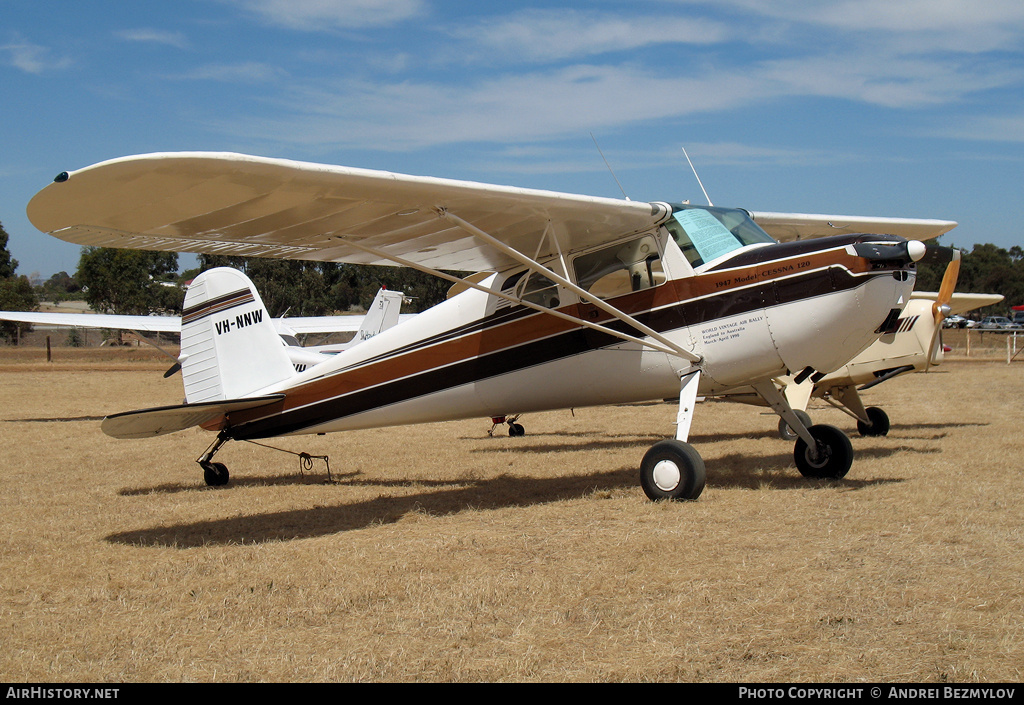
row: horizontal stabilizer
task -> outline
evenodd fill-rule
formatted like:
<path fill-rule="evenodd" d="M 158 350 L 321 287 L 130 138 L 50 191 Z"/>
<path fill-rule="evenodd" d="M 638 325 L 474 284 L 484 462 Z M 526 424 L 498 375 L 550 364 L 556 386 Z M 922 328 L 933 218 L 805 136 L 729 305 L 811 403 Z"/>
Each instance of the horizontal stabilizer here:
<path fill-rule="evenodd" d="M 106 417 L 102 423 L 101 428 L 107 435 L 121 439 L 133 439 L 148 438 L 176 432 L 212 421 L 227 413 L 269 405 L 284 399 L 285 395 L 276 394 L 255 398 L 208 402 L 161 407 L 120 413 Z"/>

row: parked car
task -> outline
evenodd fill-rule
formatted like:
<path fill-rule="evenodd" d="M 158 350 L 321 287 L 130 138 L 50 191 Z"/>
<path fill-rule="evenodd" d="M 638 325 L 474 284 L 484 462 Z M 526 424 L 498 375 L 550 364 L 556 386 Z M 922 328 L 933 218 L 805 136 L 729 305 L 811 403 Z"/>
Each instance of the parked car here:
<path fill-rule="evenodd" d="M 1002 316 L 990 316 L 984 318 L 978 326 L 979 330 L 1017 330 L 1022 329 L 1021 324 L 1011 322 L 1009 318 Z"/>
<path fill-rule="evenodd" d="M 944 319 L 943 324 L 943 328 L 966 328 L 973 322 L 963 316 L 957 315 L 952 315 Z"/>

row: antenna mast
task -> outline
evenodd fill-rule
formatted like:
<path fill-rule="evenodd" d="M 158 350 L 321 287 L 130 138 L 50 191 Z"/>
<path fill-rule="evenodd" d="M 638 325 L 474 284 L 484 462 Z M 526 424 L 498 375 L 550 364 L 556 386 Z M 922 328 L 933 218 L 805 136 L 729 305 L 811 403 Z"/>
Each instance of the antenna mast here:
<path fill-rule="evenodd" d="M 709 206 L 714 206 L 710 199 L 705 189 L 695 168 L 686 151 L 685 147 L 682 147 L 682 150 L 702 190 L 707 201 Z"/>
<path fill-rule="evenodd" d="M 598 151 L 605 163 L 608 169 L 623 195 L 626 201 L 630 200 L 626 194 L 622 186 L 604 155 L 593 133 L 591 132 L 591 136 Z"/>

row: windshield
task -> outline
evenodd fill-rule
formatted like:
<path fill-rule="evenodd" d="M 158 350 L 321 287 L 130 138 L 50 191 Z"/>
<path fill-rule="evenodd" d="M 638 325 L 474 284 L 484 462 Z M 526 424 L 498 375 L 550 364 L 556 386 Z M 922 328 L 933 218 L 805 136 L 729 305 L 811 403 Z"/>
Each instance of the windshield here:
<path fill-rule="evenodd" d="M 745 210 L 698 206 L 686 204 L 673 204 L 673 216 L 664 224 L 691 265 L 696 267 L 750 244 L 775 244 L 775 240 L 751 220 Z"/>

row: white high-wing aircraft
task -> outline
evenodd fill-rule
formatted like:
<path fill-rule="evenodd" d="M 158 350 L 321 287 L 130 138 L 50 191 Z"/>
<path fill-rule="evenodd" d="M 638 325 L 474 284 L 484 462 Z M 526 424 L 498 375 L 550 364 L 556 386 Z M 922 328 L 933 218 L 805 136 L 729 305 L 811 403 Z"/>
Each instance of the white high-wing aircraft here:
<path fill-rule="evenodd" d="M 405 323 L 298 373 L 287 359 L 251 281 L 235 270 L 215 269 L 198 276 L 185 295 L 181 361 L 187 404 L 109 415 L 102 430 L 117 438 L 146 438 L 199 425 L 218 436 L 198 461 L 209 485 L 228 482 L 227 468 L 212 459 L 224 442 L 436 421 L 640 401 L 679 396 L 675 437 L 655 444 L 640 462 L 640 484 L 650 498 L 696 499 L 706 483 L 704 461 L 687 440 L 697 397 L 753 388 L 798 434 L 793 460 L 808 477 L 842 478 L 852 466 L 853 452 L 848 437 L 833 426 L 803 424 L 773 380 L 793 372 L 819 376 L 834 371 L 868 347 L 910 299 L 923 243 L 895 235 L 850 233 L 778 244 L 742 210 L 657 202 L 642 203 L 221 153 L 169 153 L 120 158 L 60 175 L 29 202 L 28 214 L 37 229 L 82 245 L 409 266 L 454 282 L 466 289 Z M 887 220 L 880 229 L 861 219 L 856 228 L 934 237 L 956 226 L 952 221 Z M 818 224 L 819 234 L 836 232 L 845 220 L 832 216 Z M 758 214 L 757 219 L 793 227 L 787 214 Z M 487 273 L 463 279 L 441 270 Z M 801 219 L 801 237 L 812 225 Z"/>
<path fill-rule="evenodd" d="M 365 315 L 276 318 L 270 319 L 297 371 L 303 371 L 306 367 L 325 361 L 330 356 L 368 339 L 416 314 L 400 314 L 400 308 L 405 298 L 403 293 L 382 288 L 378 291 Z M 49 312 L 0 311 L 0 319 L 46 326 L 119 330 L 138 332 L 181 333 L 181 318 L 177 316 L 154 316 Z M 313 346 L 302 346 L 298 339 L 301 335 L 354 332 L 350 341 Z"/>

